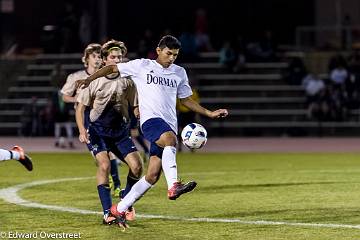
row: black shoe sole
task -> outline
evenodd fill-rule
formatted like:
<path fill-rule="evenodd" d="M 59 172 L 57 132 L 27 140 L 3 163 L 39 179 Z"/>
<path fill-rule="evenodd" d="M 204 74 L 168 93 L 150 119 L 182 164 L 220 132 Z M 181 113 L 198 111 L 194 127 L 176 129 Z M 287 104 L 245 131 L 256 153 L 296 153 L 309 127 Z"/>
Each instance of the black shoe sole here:
<path fill-rule="evenodd" d="M 25 159 L 18 160 L 28 171 L 32 171 L 33 169 L 33 165 L 30 157 L 26 155 L 25 154 Z"/>
<path fill-rule="evenodd" d="M 105 225 L 107 225 L 118 224 L 118 220 L 116 219 L 109 222 L 106 222 L 103 218 L 103 222 L 101 222 Z"/>

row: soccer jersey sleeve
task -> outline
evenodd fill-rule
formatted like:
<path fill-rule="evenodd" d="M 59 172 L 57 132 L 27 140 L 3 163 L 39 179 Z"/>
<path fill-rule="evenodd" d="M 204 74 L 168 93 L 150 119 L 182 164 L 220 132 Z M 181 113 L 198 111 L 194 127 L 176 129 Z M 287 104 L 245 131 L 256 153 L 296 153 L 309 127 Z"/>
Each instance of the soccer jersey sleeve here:
<path fill-rule="evenodd" d="M 139 71 L 139 67 L 141 63 L 142 59 L 136 59 L 123 63 L 119 63 L 118 62 L 117 67 L 122 77 L 125 77 L 137 75 Z"/>
<path fill-rule="evenodd" d="M 192 90 L 189 84 L 188 76 L 187 75 L 185 70 L 183 68 L 182 74 L 181 72 L 182 78 L 182 79 L 178 87 L 177 97 L 180 98 L 184 98 L 188 97 L 192 95 Z"/>
<path fill-rule="evenodd" d="M 91 90 L 90 86 L 93 84 L 91 84 L 86 88 L 81 90 L 77 97 L 77 102 L 81 103 L 86 106 L 90 106 L 92 101 L 91 98 Z"/>
<path fill-rule="evenodd" d="M 66 83 L 64 85 L 61 90 L 61 93 L 68 96 L 73 96 L 75 94 L 76 90 L 74 75 L 72 74 L 68 75 L 68 76 L 66 80 Z"/>

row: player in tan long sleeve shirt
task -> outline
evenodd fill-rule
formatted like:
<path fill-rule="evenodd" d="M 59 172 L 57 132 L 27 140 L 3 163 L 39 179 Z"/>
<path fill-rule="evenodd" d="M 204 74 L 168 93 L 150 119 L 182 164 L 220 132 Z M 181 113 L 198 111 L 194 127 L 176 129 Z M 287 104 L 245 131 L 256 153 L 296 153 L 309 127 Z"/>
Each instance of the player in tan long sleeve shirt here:
<path fill-rule="evenodd" d="M 85 78 L 89 76 L 95 72 L 102 65 L 101 50 L 102 45 L 95 43 L 91 43 L 85 48 L 84 53 L 82 59 L 85 69 L 77 71 L 68 75 L 66 82 L 63 86 L 61 90 L 62 100 L 67 103 L 73 103 L 76 107 L 76 98 L 81 90 L 76 88 L 75 84 L 77 80 Z M 110 164 L 111 162 L 110 172 L 111 178 L 109 178 L 110 183 L 110 187 L 113 187 L 114 193 L 113 191 L 114 196 L 119 197 L 121 190 L 120 186 L 121 186 L 118 169 L 117 158 L 113 153 L 109 152 Z M 85 128 L 89 127 L 88 126 L 89 118 L 89 113 L 90 109 L 86 108 L 85 112 L 84 121 Z M 60 136 L 60 129 L 55 130 L 55 136 Z M 72 126 L 68 126 L 68 127 L 72 128 Z M 56 138 L 59 139 L 59 137 Z"/>
<path fill-rule="evenodd" d="M 98 79 L 90 84 L 88 87 L 80 92 L 77 98 L 76 119 L 79 130 L 79 140 L 86 144 L 96 159 L 98 164 L 97 179 L 99 197 L 103 208 L 104 214 L 103 222 L 106 224 L 112 224 L 117 219 L 110 214 L 111 201 L 108 176 L 110 166 L 108 154 L 109 150 L 115 154 L 129 166 L 129 171 L 127 179 L 127 184 L 122 196 L 123 197 L 128 193 L 141 176 L 142 172 L 142 163 L 138 152 L 131 138 L 129 128 L 129 105 L 133 108 L 137 106 L 136 88 L 134 82 L 129 78 L 121 78 L 119 73 Z M 122 42 L 113 40 L 104 44 L 102 48 L 102 57 L 105 65 L 117 63 L 121 61 L 126 52 L 126 48 Z M 90 107 L 90 120 L 89 127 L 86 129 L 84 125 L 84 111 L 86 106 Z M 134 208 L 131 206 L 127 212 L 127 220 L 133 220 L 135 216 Z"/>

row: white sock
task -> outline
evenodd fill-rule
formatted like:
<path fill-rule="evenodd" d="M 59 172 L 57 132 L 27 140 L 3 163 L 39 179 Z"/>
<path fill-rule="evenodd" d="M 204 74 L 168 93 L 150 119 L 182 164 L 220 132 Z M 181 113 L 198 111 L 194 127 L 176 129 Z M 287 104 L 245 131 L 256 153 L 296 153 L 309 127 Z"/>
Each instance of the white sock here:
<path fill-rule="evenodd" d="M 13 159 L 19 160 L 20 159 L 20 155 L 19 153 L 15 151 L 11 151 L 3 149 L 0 149 L 0 161 L 3 161 Z M 12 157 L 11 155 L 12 152 Z"/>
<path fill-rule="evenodd" d="M 13 155 L 13 159 L 19 160 L 20 158 L 20 153 L 16 151 L 11 151 Z"/>
<path fill-rule="evenodd" d="M 150 189 L 153 186 L 145 180 L 145 176 L 143 176 L 137 183 L 133 185 L 130 191 L 122 200 L 117 206 L 117 210 L 120 212 L 124 212 L 125 211 L 144 195 L 146 191 Z"/>
<path fill-rule="evenodd" d="M 174 183 L 178 181 L 177 174 L 176 154 L 176 148 L 172 146 L 166 146 L 163 151 L 162 158 L 162 167 L 167 183 L 168 186 L 168 190 L 172 187 Z"/>

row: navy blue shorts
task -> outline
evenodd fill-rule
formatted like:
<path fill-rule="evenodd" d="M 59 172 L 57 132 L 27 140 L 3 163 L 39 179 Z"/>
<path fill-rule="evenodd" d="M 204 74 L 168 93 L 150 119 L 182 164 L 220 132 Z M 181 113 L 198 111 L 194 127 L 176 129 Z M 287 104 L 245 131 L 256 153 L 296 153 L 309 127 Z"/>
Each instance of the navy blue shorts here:
<path fill-rule="evenodd" d="M 124 161 L 125 157 L 130 153 L 137 151 L 137 149 L 132 139 L 130 135 L 129 137 L 129 132 L 128 128 L 122 129 L 123 130 L 115 129 L 117 130 L 112 129 L 95 126 L 90 123 L 88 130 L 90 143 L 86 145 L 95 157 L 99 152 L 107 151 L 105 152 L 111 152 L 115 154 L 118 158 Z M 112 136 L 112 135 L 115 131 L 116 134 Z"/>
<path fill-rule="evenodd" d="M 150 141 L 150 156 L 157 156 L 162 159 L 162 156 L 163 148 L 159 146 L 155 143 L 160 137 L 163 133 L 170 131 L 174 132 L 176 136 L 176 134 L 171 128 L 163 119 L 159 118 L 151 118 L 146 121 L 142 124 L 141 129 L 145 138 L 149 141 Z"/>

